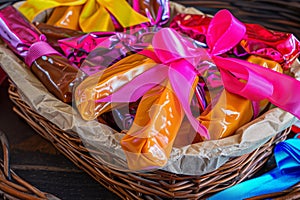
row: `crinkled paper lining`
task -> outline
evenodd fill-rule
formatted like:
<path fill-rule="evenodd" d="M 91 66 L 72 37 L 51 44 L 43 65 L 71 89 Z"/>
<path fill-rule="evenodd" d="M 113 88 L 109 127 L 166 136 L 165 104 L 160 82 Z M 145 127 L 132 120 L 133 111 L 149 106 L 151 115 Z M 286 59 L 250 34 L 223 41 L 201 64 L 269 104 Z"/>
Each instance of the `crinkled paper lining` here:
<path fill-rule="evenodd" d="M 3 68 L 17 87 L 22 99 L 36 112 L 55 124 L 63 131 L 77 133 L 81 138 L 84 144 L 95 148 L 95 149 L 107 151 L 114 154 L 118 159 L 126 161 L 125 155 L 121 149 L 120 142 L 122 134 L 116 132 L 107 126 L 94 121 L 84 121 L 76 111 L 69 105 L 62 102 L 49 93 L 47 90 L 31 72 L 22 63 L 12 52 L 2 45 L 0 47 L 0 63 Z M 272 137 L 278 133 L 291 126 L 296 120 L 294 116 L 278 108 L 274 108 L 255 120 L 241 128 L 233 136 L 218 140 L 206 141 L 201 143 L 189 145 L 181 148 L 173 148 L 168 164 L 162 169 L 177 174 L 201 175 L 215 170 L 225 163 L 232 157 L 240 156 L 250 152 L 267 142 Z M 298 79 L 300 76 L 299 63 L 297 62 L 291 70 Z M 177 5 L 182 9 L 185 7 Z"/>

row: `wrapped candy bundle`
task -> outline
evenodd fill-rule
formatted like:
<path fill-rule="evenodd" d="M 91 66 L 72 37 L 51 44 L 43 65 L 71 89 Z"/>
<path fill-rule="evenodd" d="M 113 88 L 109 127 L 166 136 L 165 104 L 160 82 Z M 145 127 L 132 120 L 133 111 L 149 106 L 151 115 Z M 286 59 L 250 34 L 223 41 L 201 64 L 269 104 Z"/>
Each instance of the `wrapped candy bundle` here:
<path fill-rule="evenodd" d="M 12 51 L 22 58 L 30 69 L 46 87 L 51 93 L 64 102 L 70 103 L 72 100 L 72 89 L 78 73 L 78 69 L 70 64 L 67 58 L 64 57 L 50 46 L 46 41 L 46 37 L 43 35 L 12 6 L 9 6 L 0 10 L 1 28 L 0 34 L 2 38 Z"/>
<path fill-rule="evenodd" d="M 232 52 L 239 47 L 245 36 L 251 38 L 247 32 L 247 27 L 236 19 L 227 10 L 222 10 L 212 19 L 206 29 L 204 42 L 207 44 L 207 48 L 200 47 L 198 42 L 191 40 L 180 35 L 170 28 L 164 28 L 152 33 L 150 44 L 143 50 L 123 58 L 111 66 L 88 77 L 79 84 L 75 92 L 75 100 L 78 111 L 85 120 L 92 120 L 106 112 L 119 107 L 126 106 L 126 102 L 139 102 L 133 124 L 121 141 L 121 145 L 126 155 L 129 169 L 142 170 L 161 167 L 166 164 L 176 137 L 183 137 L 179 131 L 185 116 L 189 121 L 195 134 L 192 140 L 196 142 L 209 139 L 219 139 L 233 134 L 237 128 L 245 124 L 258 115 L 266 106 L 268 101 L 298 117 L 300 116 L 298 94 L 290 95 L 300 86 L 300 82 L 282 73 L 282 66 L 287 67 L 299 54 L 299 43 L 294 37 L 291 44 L 297 45 L 290 52 L 284 51 L 290 57 L 284 56 L 285 64 L 259 57 L 248 57 L 248 61 L 232 56 Z M 203 110 L 198 109 L 198 115 L 192 112 L 190 104 L 195 94 L 199 94 L 196 87 L 205 84 L 205 92 L 200 93 L 199 97 Z M 214 86 L 209 80 L 221 81 L 225 87 L 218 85 Z M 218 68 L 207 67 L 210 63 L 215 63 Z M 211 76 L 207 73 L 212 70 Z M 206 102 L 211 105 L 204 106 Z M 212 92 L 207 89 L 211 88 Z"/>
<path fill-rule="evenodd" d="M 149 1 L 139 0 L 135 1 L 115 0 L 104 1 L 102 0 L 86 0 L 62 2 L 55 0 L 48 1 L 45 3 L 41 0 L 28 0 L 18 9 L 31 21 L 40 13 L 48 9 L 54 9 L 50 17 L 47 21 L 48 24 L 76 30 L 80 30 L 84 32 L 103 31 L 120 31 L 124 28 L 127 28 L 135 26 L 143 26 L 156 25 L 160 26 L 166 23 L 169 18 L 169 13 L 168 0 L 158 1 L 157 0 Z M 97 23 L 94 22 L 101 18 L 101 22 Z"/>
<path fill-rule="evenodd" d="M 91 75 L 108 67 L 119 60 L 129 55 L 140 51 L 147 46 L 148 32 L 149 28 L 137 29 L 140 31 L 130 34 L 126 34 L 119 32 L 94 32 L 90 33 L 77 37 L 73 37 L 59 40 L 58 42 L 60 47 L 64 53 L 72 63 L 76 64 L 86 75 Z M 93 51 L 92 55 L 89 56 L 88 62 L 85 60 L 91 51 Z"/>

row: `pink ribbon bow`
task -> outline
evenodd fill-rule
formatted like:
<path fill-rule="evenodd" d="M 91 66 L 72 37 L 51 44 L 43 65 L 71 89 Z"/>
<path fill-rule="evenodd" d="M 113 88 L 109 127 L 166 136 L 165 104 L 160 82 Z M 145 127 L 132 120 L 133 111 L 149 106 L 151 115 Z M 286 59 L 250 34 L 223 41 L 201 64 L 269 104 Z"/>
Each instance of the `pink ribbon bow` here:
<path fill-rule="evenodd" d="M 201 48 L 196 48 L 191 41 L 181 36 L 175 30 L 168 28 L 164 28 L 158 31 L 153 37 L 152 44 L 154 52 L 146 50 L 139 53 L 151 58 L 160 64 L 143 73 L 111 95 L 96 101 L 103 102 L 109 101 L 116 102 L 121 102 L 136 101 L 155 85 L 161 83 L 168 77 L 173 90 L 181 103 L 186 115 L 194 129 L 202 136 L 209 139 L 209 135 L 207 129 L 197 120 L 193 117 L 190 107 L 190 94 L 195 91 L 190 91 L 197 74 L 197 65 L 201 59 L 209 57 L 215 62 L 220 71 L 225 88 L 230 92 L 237 94 L 254 101 L 259 101 L 267 98 L 273 104 L 293 114 L 300 118 L 300 93 L 296 92 L 300 87 L 300 82 L 293 78 L 249 62 L 233 58 L 224 58 L 219 56 L 231 49 L 241 41 L 246 31 L 245 26 L 240 22 L 227 10 L 221 10 L 215 16 L 208 27 L 207 40 L 208 50 Z"/>
<path fill-rule="evenodd" d="M 213 60 L 219 69 L 224 83 L 224 87 L 230 92 L 237 94 L 251 100 L 256 101 L 267 99 L 273 104 L 286 111 L 291 113 L 299 118 L 300 116 L 300 94 L 297 92 L 300 88 L 300 82 L 292 77 L 282 74 L 267 68 L 238 59 L 232 58 L 225 58 L 218 56 L 227 51 L 239 43 L 243 37 L 246 31 L 245 26 L 235 18 L 234 18 L 230 12 L 226 10 L 222 10 L 217 13 L 211 22 L 208 29 L 207 42 L 209 48 L 209 52 Z"/>
<path fill-rule="evenodd" d="M 190 91 L 194 82 L 197 77 L 196 67 L 202 55 L 206 53 L 204 49 L 196 49 L 190 41 L 184 39 L 175 31 L 169 28 L 165 28 L 158 31 L 153 37 L 152 44 L 154 51 L 145 50 L 139 53 L 151 58 L 158 63 L 161 63 L 145 72 L 128 83 L 116 92 L 111 95 L 96 101 L 101 102 L 105 102 L 109 101 L 116 102 L 129 102 L 136 101 L 141 97 L 149 90 L 156 85 L 160 84 L 167 78 L 170 80 L 171 86 L 177 97 L 181 103 L 183 109 L 193 128 L 205 138 L 210 138 L 207 129 L 194 118 L 190 106 L 190 95 L 194 93 L 194 91 Z"/>

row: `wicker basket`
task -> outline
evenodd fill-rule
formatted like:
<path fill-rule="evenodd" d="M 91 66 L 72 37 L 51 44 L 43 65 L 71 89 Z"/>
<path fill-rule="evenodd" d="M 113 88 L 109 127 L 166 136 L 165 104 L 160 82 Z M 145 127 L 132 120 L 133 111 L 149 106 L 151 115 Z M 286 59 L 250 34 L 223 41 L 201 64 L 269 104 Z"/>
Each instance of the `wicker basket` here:
<path fill-rule="evenodd" d="M 78 134 L 63 131 L 54 124 L 37 113 L 23 101 L 17 87 L 11 81 L 9 89 L 9 94 L 10 98 L 15 104 L 14 111 L 23 118 L 41 135 L 48 140 L 52 142 L 54 146 L 80 168 L 85 171 L 101 184 L 124 199 L 197 199 L 204 198 L 234 185 L 250 177 L 258 171 L 266 162 L 272 154 L 272 151 L 275 144 L 285 139 L 290 129 L 285 130 L 251 153 L 239 157 L 233 158 L 217 170 L 201 176 L 197 176 L 179 175 L 160 170 L 144 173 L 137 173 L 122 170 L 113 166 L 108 165 L 104 162 L 91 156 L 89 152 L 93 151 L 83 144 Z M 300 33 L 299 29 L 298 8 L 300 8 L 300 2 L 296 1 L 253 1 L 176 1 L 186 6 L 193 6 L 205 12 L 213 14 L 219 9 L 226 8 L 233 12 L 235 16 L 245 22 L 259 23 L 269 28 L 277 30 L 281 30 L 293 33 L 299 37 Z M 270 195 L 280 195 L 286 197 L 291 194 L 294 196 L 299 193 L 299 186 L 295 186 L 292 190 L 288 190 L 280 193 Z M 106 152 L 94 152 L 92 153 L 107 157 Z"/>
<path fill-rule="evenodd" d="M 250 177 L 258 171 L 266 162 L 272 153 L 273 148 L 275 144 L 286 139 L 290 129 L 286 130 L 270 140 L 262 146 L 253 152 L 239 157 L 234 158 L 218 169 L 202 176 L 195 176 L 179 175 L 159 170 L 153 172 L 141 173 L 125 172 L 119 169 L 101 162 L 90 155 L 91 149 L 87 149 L 82 143 L 80 137 L 75 133 L 69 133 L 61 130 L 55 125 L 31 109 L 21 98 L 14 84 L 10 81 L 9 93 L 9 97 L 15 104 L 14 111 L 19 115 L 26 120 L 29 125 L 50 142 L 75 164 L 80 168 L 85 171 L 101 184 L 122 198 L 127 199 L 159 199 L 164 198 L 197 199 L 225 189 L 234 185 Z M 93 152 L 99 154 L 103 154 L 103 152 Z"/>
<path fill-rule="evenodd" d="M 28 183 L 17 175 L 14 171 L 10 169 L 9 156 L 10 156 L 9 151 L 9 145 L 6 137 L 4 133 L 0 131 L 0 140 L 2 144 L 3 158 L 3 160 L 0 159 L 0 198 L 6 199 L 10 199 L 14 200 L 18 199 L 39 200 L 57 200 L 59 199 L 50 194 L 42 192 L 33 186 Z"/>

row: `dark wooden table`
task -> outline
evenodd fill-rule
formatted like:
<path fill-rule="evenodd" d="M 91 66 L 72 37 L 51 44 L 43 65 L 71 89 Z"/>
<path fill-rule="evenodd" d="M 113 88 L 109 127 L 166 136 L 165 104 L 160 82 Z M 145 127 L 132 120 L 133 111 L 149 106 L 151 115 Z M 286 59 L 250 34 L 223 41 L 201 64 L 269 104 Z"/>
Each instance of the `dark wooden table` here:
<path fill-rule="evenodd" d="M 91 177 L 77 167 L 55 149 L 50 143 L 40 136 L 21 118 L 12 110 L 13 105 L 11 101 L 9 100 L 7 91 L 8 87 L 8 83 L 6 79 L 0 86 L 0 129 L 8 135 L 11 151 L 11 168 L 21 177 L 34 186 L 43 191 L 50 193 L 63 200 L 74 200 L 79 199 L 90 200 L 99 200 L 106 199 L 117 200 L 119 198 L 111 192 L 102 186 Z"/>

